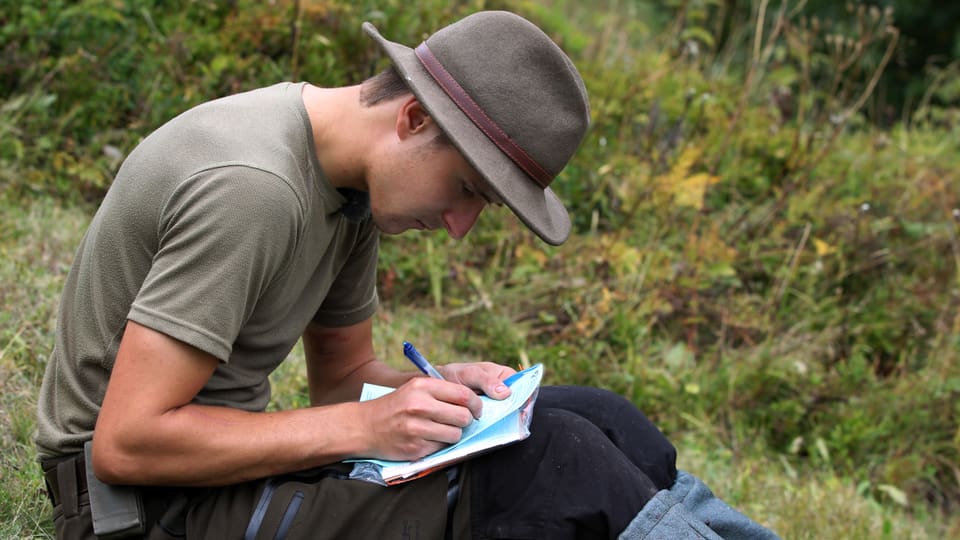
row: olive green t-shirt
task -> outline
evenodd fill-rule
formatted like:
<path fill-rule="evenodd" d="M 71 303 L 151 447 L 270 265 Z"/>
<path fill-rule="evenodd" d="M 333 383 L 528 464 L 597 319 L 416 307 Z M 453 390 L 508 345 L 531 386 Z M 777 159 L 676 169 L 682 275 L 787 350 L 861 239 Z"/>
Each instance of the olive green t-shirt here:
<path fill-rule="evenodd" d="M 85 440 L 90 440 L 126 321 L 130 319 L 209 353 L 222 361 L 194 402 L 260 412 L 270 401 L 269 374 L 286 357 L 311 319 L 327 326 L 347 326 L 368 319 L 378 306 L 375 282 L 378 234 L 370 219 L 350 220 L 338 211 L 347 200 L 326 181 L 316 157 L 310 122 L 301 98 L 302 84 L 285 83 L 208 102 L 178 116 L 146 138 L 126 159 L 78 249 L 60 304 L 55 345 L 47 366 L 39 398 L 38 450 L 41 458 L 80 451 Z"/>

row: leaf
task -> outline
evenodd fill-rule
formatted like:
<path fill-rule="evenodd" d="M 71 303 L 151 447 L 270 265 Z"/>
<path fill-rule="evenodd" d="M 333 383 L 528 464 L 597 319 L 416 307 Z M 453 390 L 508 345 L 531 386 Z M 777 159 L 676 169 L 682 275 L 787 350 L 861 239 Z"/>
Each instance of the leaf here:
<path fill-rule="evenodd" d="M 707 187 L 720 181 L 720 177 L 704 173 L 689 174 L 690 170 L 698 160 L 702 152 L 698 147 L 688 147 L 680 155 L 669 172 L 657 178 L 657 187 L 659 191 L 672 195 L 676 204 L 699 209 L 703 207 L 703 198 Z"/>
<path fill-rule="evenodd" d="M 799 476 L 796 471 L 794 467 L 792 467 L 787 459 L 781 454 L 778 457 L 783 467 L 786 474 L 789 478 L 795 482 L 798 480 Z"/>
<path fill-rule="evenodd" d="M 673 184 L 681 182 L 683 178 L 687 176 L 690 169 L 701 155 L 701 150 L 692 146 L 685 149 L 667 175 L 660 178 Z"/>
<path fill-rule="evenodd" d="M 704 173 L 698 173 L 683 179 L 679 184 L 679 188 L 675 193 L 675 201 L 678 205 L 691 207 L 699 210 L 702 208 L 704 195 L 708 186 L 715 184 L 721 179 L 717 176 Z"/>
<path fill-rule="evenodd" d="M 896 503 L 907 508 L 909 505 L 908 497 L 905 492 L 894 486 L 889 484 L 882 484 L 877 486 L 878 490 L 883 492 L 891 498 Z"/>
<path fill-rule="evenodd" d="M 708 275 L 713 278 L 736 278 L 737 274 L 736 270 L 730 263 L 724 262 L 717 262 L 719 263 L 709 264 L 706 269 Z"/>
<path fill-rule="evenodd" d="M 830 463 L 830 455 L 829 450 L 825 442 L 822 438 L 817 438 L 815 442 L 816 449 L 825 462 Z"/>
<path fill-rule="evenodd" d="M 638 272 L 643 260 L 643 254 L 636 248 L 618 240 L 611 245 L 608 250 L 610 262 L 618 277 L 635 274 Z"/>
<path fill-rule="evenodd" d="M 680 369 L 692 363 L 693 356 L 684 343 L 678 342 L 671 347 L 665 354 L 664 358 L 666 365 L 673 369 Z"/>
<path fill-rule="evenodd" d="M 822 257 L 836 252 L 836 247 L 829 244 L 823 240 L 815 237 L 812 239 L 816 253 L 820 257 Z"/>
<path fill-rule="evenodd" d="M 715 40 L 712 34 L 704 28 L 696 27 L 685 28 L 682 34 L 682 40 L 688 40 L 693 39 L 701 42 L 708 47 L 713 48 L 715 44 Z"/>

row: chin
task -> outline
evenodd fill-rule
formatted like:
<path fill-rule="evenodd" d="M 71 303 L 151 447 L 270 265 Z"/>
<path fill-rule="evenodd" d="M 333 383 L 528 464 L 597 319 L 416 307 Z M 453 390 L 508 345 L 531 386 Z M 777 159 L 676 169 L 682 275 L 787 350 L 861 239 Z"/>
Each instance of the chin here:
<path fill-rule="evenodd" d="M 389 221 L 385 222 L 374 217 L 374 224 L 381 234 L 390 235 L 398 235 L 412 228 L 408 226 L 403 226 L 399 224 L 390 222 Z"/>

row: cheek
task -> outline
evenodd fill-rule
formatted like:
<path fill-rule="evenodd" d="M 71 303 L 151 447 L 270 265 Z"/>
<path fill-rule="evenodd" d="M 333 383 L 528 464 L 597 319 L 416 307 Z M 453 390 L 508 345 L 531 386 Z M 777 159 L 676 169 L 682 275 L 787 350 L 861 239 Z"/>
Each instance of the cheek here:
<path fill-rule="evenodd" d="M 380 166 L 371 172 L 373 178 L 370 183 L 371 207 L 374 213 L 419 212 L 439 211 L 447 207 L 460 196 L 461 185 L 454 178 L 450 164 L 440 155 L 420 155 L 396 159 L 391 162 L 381 161 Z"/>

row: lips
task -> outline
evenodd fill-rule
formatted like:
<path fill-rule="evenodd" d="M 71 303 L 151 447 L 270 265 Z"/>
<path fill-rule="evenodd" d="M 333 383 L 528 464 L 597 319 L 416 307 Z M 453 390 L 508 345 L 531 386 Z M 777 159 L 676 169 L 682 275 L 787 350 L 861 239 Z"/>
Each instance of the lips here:
<path fill-rule="evenodd" d="M 436 221 L 432 223 L 418 219 L 412 218 L 416 225 L 414 228 L 418 230 L 432 231 L 446 229 L 445 222 L 442 220 Z"/>

